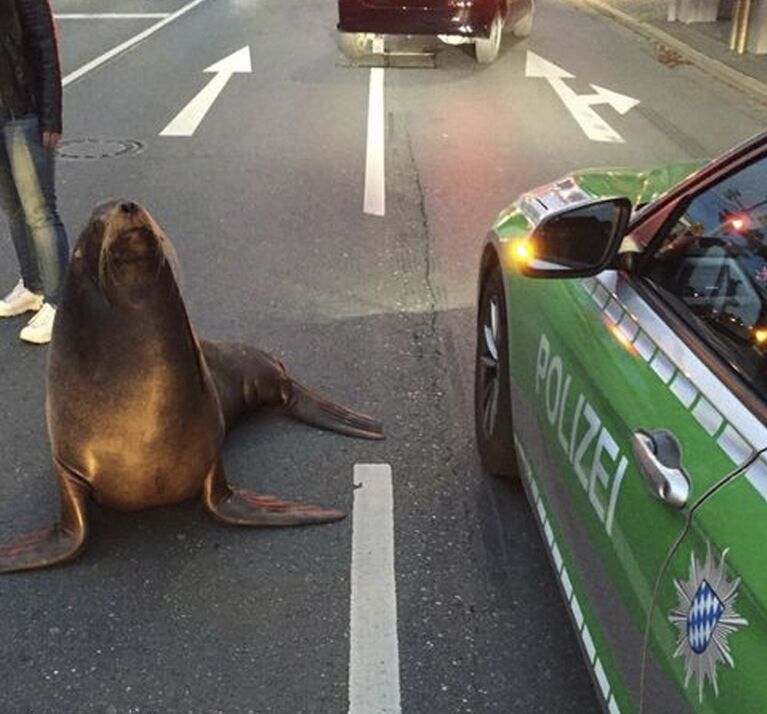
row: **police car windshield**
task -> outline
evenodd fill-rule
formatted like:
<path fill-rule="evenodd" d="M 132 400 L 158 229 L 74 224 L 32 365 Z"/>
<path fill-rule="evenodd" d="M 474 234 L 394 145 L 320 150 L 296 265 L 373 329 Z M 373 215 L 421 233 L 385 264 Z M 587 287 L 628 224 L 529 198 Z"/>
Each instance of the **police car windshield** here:
<path fill-rule="evenodd" d="M 648 277 L 677 303 L 683 306 L 682 313 L 690 315 L 714 347 L 766 397 L 767 341 L 767 160 L 761 159 L 694 197 L 670 231 L 650 266 Z"/>

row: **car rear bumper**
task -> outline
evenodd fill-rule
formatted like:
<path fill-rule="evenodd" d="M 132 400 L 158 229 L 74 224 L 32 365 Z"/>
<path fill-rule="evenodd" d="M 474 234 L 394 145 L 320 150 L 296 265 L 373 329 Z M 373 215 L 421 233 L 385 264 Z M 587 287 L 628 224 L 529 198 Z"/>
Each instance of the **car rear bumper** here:
<path fill-rule="evenodd" d="M 394 2 L 388 7 L 373 6 L 364 0 L 339 0 L 339 18 L 338 29 L 343 32 L 360 32 L 381 34 L 436 35 L 459 35 L 469 37 L 488 37 L 490 30 L 490 26 L 498 5 L 497 0 L 446 0 L 437 6 L 404 6 Z"/>

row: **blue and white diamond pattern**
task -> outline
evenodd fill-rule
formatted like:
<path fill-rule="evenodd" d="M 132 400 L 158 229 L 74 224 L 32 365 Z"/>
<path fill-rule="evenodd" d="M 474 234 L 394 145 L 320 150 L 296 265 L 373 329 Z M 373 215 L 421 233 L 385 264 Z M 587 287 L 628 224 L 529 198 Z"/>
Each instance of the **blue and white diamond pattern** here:
<path fill-rule="evenodd" d="M 719 621 L 725 609 L 724 605 L 708 582 L 703 580 L 697 590 L 687 617 L 687 636 L 692 650 L 698 654 L 703 653 L 711 640 L 711 636 Z"/>
<path fill-rule="evenodd" d="M 711 683 L 715 697 L 718 693 L 717 668 L 721 665 L 736 666 L 728 641 L 729 637 L 748 624 L 747 620 L 738 614 L 735 608 L 740 579 L 729 577 L 725 563 L 727 548 L 722 552 L 718 562 L 712 551 L 711 544 L 707 542 L 705 559 L 702 563 L 691 552 L 689 580 L 674 579 L 674 584 L 679 600 L 678 607 L 670 612 L 669 619 L 678 629 L 678 637 L 674 657 L 683 657 L 685 661 L 685 688 L 693 678 L 697 682 L 699 702 L 703 702 L 705 683 Z"/>

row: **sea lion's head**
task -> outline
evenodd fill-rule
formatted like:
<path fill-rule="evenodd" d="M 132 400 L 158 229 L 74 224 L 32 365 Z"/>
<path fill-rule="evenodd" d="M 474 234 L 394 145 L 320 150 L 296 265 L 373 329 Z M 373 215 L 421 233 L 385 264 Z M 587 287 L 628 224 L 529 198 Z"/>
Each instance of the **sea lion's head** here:
<path fill-rule="evenodd" d="M 74 266 L 87 274 L 103 293 L 108 294 L 125 289 L 132 291 L 151 286 L 163 274 L 169 271 L 171 277 L 175 275 L 176 261 L 175 251 L 168 237 L 145 208 L 133 201 L 121 199 L 104 202 L 95 208 L 75 247 L 72 259 Z"/>

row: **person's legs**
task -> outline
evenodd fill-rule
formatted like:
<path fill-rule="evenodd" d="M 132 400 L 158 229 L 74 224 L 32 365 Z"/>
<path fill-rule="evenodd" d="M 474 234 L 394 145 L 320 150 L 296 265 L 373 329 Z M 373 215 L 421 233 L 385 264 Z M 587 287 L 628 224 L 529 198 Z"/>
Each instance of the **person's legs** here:
<path fill-rule="evenodd" d="M 7 218 L 13 244 L 17 255 L 24 287 L 28 290 L 35 293 L 43 293 L 43 287 L 27 228 L 22 205 L 15 184 L 11 170 L 10 159 L 5 147 L 4 132 L 0 129 L 0 208 Z M 0 127 L 4 124 L 3 116 L 0 116 Z"/>
<path fill-rule="evenodd" d="M 27 228 L 36 260 L 46 301 L 53 306 L 57 305 L 69 251 L 67 238 L 56 208 L 53 169 L 53 155 L 43 145 L 37 117 L 31 116 L 6 122 L 3 126 L 4 141 L 13 180 L 23 211 Z"/>
<path fill-rule="evenodd" d="M 59 262 L 61 267 L 59 283 L 59 293 L 69 261 L 69 244 L 67 234 L 62 220 L 58 211 L 55 184 L 55 170 L 56 150 L 43 147 L 44 155 L 43 191 L 48 205 L 52 214 L 54 230 L 56 235 L 56 243 Z"/>

